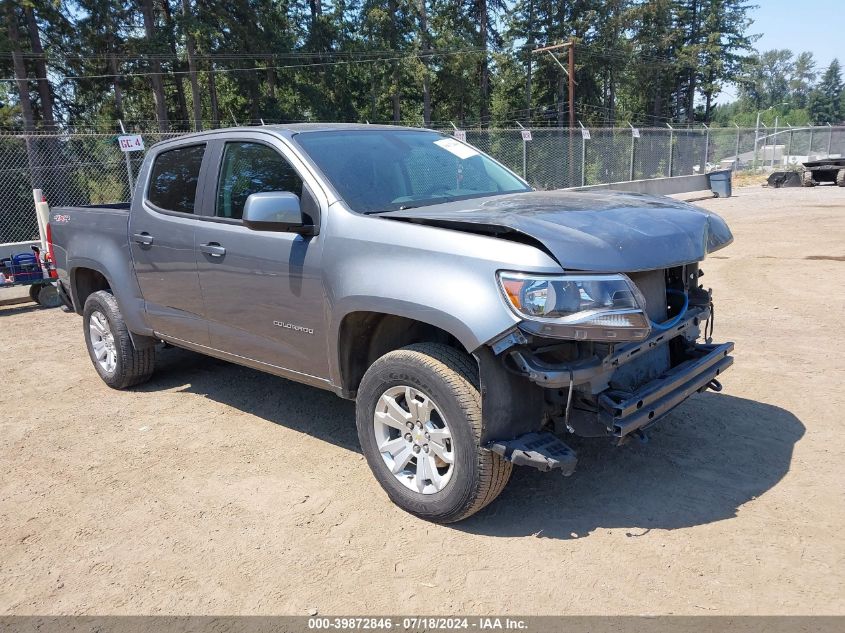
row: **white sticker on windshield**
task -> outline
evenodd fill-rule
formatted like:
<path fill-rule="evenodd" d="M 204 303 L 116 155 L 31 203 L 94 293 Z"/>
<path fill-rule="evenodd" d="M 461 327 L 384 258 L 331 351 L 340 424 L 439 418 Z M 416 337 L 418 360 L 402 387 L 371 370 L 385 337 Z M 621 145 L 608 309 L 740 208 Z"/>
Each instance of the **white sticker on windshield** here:
<path fill-rule="evenodd" d="M 448 138 L 444 138 L 433 142 L 436 144 L 461 159 L 467 159 L 480 154 L 477 150 L 456 140 Z"/>

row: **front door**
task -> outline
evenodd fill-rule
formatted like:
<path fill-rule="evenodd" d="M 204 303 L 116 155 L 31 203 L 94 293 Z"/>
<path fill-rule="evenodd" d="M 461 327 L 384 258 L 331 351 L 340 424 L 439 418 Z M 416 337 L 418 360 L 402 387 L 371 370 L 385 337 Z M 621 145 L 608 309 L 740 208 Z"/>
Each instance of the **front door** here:
<path fill-rule="evenodd" d="M 209 345 L 208 330 L 203 317 L 203 303 L 196 262 L 195 231 L 199 222 L 195 213 L 195 202 L 201 198 L 201 175 L 206 143 L 162 150 L 154 159 L 150 170 L 148 190 L 135 192 L 142 201 L 133 207 L 130 218 L 129 233 L 130 249 L 136 276 L 145 305 L 147 321 L 157 334 L 201 345 Z M 145 173 L 139 176 L 144 183 Z"/>
<path fill-rule="evenodd" d="M 222 142 L 213 153 L 219 157 L 219 171 L 214 192 L 207 192 L 204 198 L 206 219 L 196 228 L 197 262 L 206 318 L 213 348 L 276 368 L 320 378 L 328 378 L 324 308 L 325 301 L 321 273 L 322 240 L 320 236 L 302 236 L 292 233 L 254 231 L 244 226 L 241 220 L 246 199 L 252 193 L 271 191 L 290 191 L 300 196 L 303 210 L 319 222 L 320 214 L 313 192 L 283 153 L 285 147 L 272 141 L 257 139 Z"/>

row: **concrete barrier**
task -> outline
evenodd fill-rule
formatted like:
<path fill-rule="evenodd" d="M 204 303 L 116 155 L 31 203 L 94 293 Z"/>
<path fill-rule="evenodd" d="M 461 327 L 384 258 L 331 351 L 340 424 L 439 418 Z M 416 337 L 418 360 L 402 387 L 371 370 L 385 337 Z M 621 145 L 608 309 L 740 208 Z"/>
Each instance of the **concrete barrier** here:
<path fill-rule="evenodd" d="M 732 170 L 721 170 L 703 174 L 638 180 L 571 188 L 576 191 L 611 190 L 641 193 L 653 195 L 670 195 L 698 191 L 708 191 L 716 192 L 711 184 L 711 175 L 717 181 L 724 179 L 724 174 L 730 174 Z"/>

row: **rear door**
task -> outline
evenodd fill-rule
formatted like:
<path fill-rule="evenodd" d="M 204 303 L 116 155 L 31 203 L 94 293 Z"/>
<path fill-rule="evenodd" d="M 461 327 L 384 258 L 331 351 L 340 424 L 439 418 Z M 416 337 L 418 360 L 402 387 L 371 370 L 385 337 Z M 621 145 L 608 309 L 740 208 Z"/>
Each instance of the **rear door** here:
<path fill-rule="evenodd" d="M 268 135 L 239 133 L 236 139 L 216 141 L 210 151 L 215 168 L 210 174 L 203 200 L 204 219 L 197 228 L 197 262 L 212 347 L 234 355 L 297 374 L 307 382 L 309 377 L 328 378 L 326 338 L 325 298 L 321 272 L 322 236 L 303 236 L 293 233 L 253 231 L 242 224 L 242 214 L 247 197 L 254 192 L 289 191 L 300 197 L 302 209 L 318 223 L 323 214 L 325 197 L 294 154 L 278 139 Z"/>
<path fill-rule="evenodd" d="M 148 322 L 157 334 L 205 346 L 209 344 L 208 329 L 203 316 L 203 304 L 197 268 L 195 238 L 199 208 L 197 201 L 201 199 L 204 170 L 207 169 L 207 144 L 203 142 L 159 150 L 152 163 L 146 188 L 136 192 L 141 198 L 140 204 L 134 204 L 130 215 L 129 236 L 131 252 L 136 275 L 145 304 Z"/>

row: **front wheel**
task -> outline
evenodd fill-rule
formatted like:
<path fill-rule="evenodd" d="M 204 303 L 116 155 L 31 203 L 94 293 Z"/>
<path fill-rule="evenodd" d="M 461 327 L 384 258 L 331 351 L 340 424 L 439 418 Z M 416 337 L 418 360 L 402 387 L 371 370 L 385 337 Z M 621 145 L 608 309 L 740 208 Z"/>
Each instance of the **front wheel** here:
<path fill-rule="evenodd" d="M 98 374 L 107 385 L 116 389 L 123 389 L 147 381 L 153 372 L 155 356 L 154 346 L 136 350 L 117 303 L 113 295 L 105 291 L 98 291 L 93 293 L 86 299 L 83 312 L 83 320 L 86 345 L 93 364 Z"/>
<path fill-rule="evenodd" d="M 392 501 L 405 510 L 426 520 L 442 523 L 459 521 L 482 509 L 499 495 L 510 477 L 512 464 L 480 446 L 482 427 L 480 395 L 477 386 L 477 368 L 472 358 L 465 353 L 442 344 L 424 343 L 409 346 L 382 356 L 366 372 L 358 391 L 356 420 L 360 443 L 371 470 Z"/>

